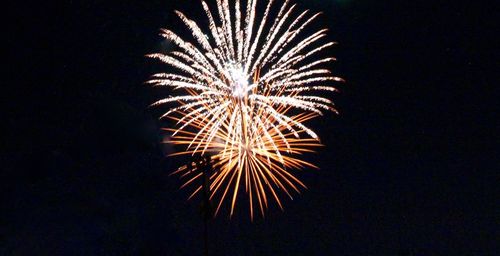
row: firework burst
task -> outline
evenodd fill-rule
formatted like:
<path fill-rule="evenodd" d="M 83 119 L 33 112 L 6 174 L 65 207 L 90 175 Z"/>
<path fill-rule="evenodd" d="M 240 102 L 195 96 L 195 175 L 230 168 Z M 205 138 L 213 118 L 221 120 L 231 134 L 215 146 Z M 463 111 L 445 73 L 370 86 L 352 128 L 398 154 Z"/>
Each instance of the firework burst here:
<path fill-rule="evenodd" d="M 157 86 L 166 86 L 182 92 L 179 96 L 173 96 L 157 101 L 153 105 L 176 104 L 161 117 L 176 121 L 177 127 L 168 130 L 172 132 L 170 143 L 185 146 L 186 150 L 172 155 L 203 155 L 210 154 L 215 171 L 209 178 L 211 200 L 217 201 L 216 215 L 224 201 L 231 200 L 230 216 L 233 213 L 240 190 L 244 189 L 249 199 L 250 217 L 254 217 L 254 207 L 258 208 L 263 216 L 270 200 L 274 200 L 281 209 L 280 192 L 292 197 L 292 191 L 298 192 L 306 186 L 289 172 L 292 170 L 315 166 L 298 158 L 303 152 L 312 152 L 312 148 L 320 145 L 318 135 L 303 123 L 327 111 L 336 111 L 330 99 L 312 94 L 319 91 L 336 91 L 334 87 L 324 84 L 342 80 L 321 66 L 336 59 L 332 57 L 317 58 L 318 53 L 336 44 L 332 42 L 324 42 L 327 30 L 321 29 L 309 35 L 304 35 L 307 27 L 320 14 L 309 14 L 309 11 L 297 12 L 296 7 L 285 0 L 276 11 L 275 18 L 271 19 L 273 0 L 268 1 L 262 17 L 257 19 L 257 0 L 248 0 L 245 6 L 238 0 L 230 7 L 228 0 L 217 0 L 217 8 L 214 13 L 203 0 L 202 5 L 208 19 L 209 28 L 206 32 L 195 22 L 180 12 L 175 11 L 196 40 L 189 43 L 170 30 L 162 29 L 161 35 L 176 44 L 179 50 L 164 54 L 152 54 L 148 56 L 159 60 L 174 68 L 176 72 L 155 74 L 149 82 Z M 188 180 L 182 187 L 192 184 L 203 175 L 183 165 L 175 172 Z M 202 186 L 195 186 L 190 198 L 200 192 Z"/>

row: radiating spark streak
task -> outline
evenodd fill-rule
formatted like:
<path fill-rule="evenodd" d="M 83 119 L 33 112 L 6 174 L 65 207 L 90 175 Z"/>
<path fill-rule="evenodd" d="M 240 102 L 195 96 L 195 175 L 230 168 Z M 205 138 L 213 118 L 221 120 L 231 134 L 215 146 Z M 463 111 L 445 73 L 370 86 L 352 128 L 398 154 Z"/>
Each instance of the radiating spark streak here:
<path fill-rule="evenodd" d="M 213 13 L 206 1 L 200 1 L 208 22 L 208 28 L 204 28 L 181 12 L 175 11 L 194 39 L 191 43 L 169 29 L 162 29 L 160 35 L 174 43 L 178 49 L 167 54 L 154 53 L 146 56 L 159 60 L 173 68 L 171 72 L 154 74 L 147 83 L 154 86 L 167 87 L 180 93 L 154 102 L 152 106 L 176 104 L 160 117 L 174 121 L 176 128 L 163 129 L 172 134 L 166 143 L 182 146 L 185 150 L 170 154 L 171 156 L 190 155 L 211 155 L 211 163 L 214 169 L 209 176 L 210 200 L 218 200 L 215 215 L 219 212 L 224 202 L 228 201 L 231 217 L 242 194 L 248 195 L 250 218 L 254 217 L 255 206 L 263 217 L 270 201 L 275 201 L 280 209 L 284 208 L 279 196 L 282 192 L 292 199 L 292 191 L 298 192 L 307 186 L 292 174 L 293 170 L 318 167 L 298 158 L 304 153 L 314 152 L 315 147 L 321 146 L 318 135 L 305 125 L 307 121 L 323 114 L 324 110 L 336 112 L 333 102 L 323 95 L 308 94 L 316 92 L 336 92 L 335 88 L 328 83 L 344 81 L 332 75 L 330 70 L 321 66 L 336 60 L 332 57 L 314 58 L 317 54 L 333 46 L 335 42 L 323 42 L 328 29 L 322 29 L 306 35 L 305 30 L 320 14 L 310 14 L 308 10 L 296 14 L 296 4 L 289 5 L 289 0 L 266 0 L 264 14 L 257 14 L 257 0 L 215 0 L 216 8 Z M 198 183 L 203 173 L 195 166 L 184 165 L 172 172 L 187 180 L 180 188 L 193 187 L 194 191 L 190 194 L 189 199 L 202 192 L 202 186 Z M 273 6 L 280 5 L 279 10 L 273 12 Z"/>
<path fill-rule="evenodd" d="M 247 57 L 248 57 L 248 60 L 246 61 L 245 68 L 245 72 L 248 72 L 248 70 L 252 61 L 254 54 L 260 39 L 261 34 L 263 30 L 267 20 L 267 17 L 271 8 L 272 4 L 274 0 L 269 0 L 269 2 L 264 13 L 264 16 L 261 21 L 258 31 L 251 48 L 249 53 Z"/>
<path fill-rule="evenodd" d="M 282 7 L 274 24 L 269 33 L 267 38 L 266 39 L 266 43 L 263 47 L 260 54 L 254 64 L 250 72 L 250 73 L 254 73 L 257 67 L 257 66 L 261 64 L 261 61 L 266 55 L 269 56 L 269 54 L 267 54 L 268 50 L 275 38 L 284 22 L 288 19 L 287 18 L 292 11 L 294 9 L 295 5 L 290 8 L 283 18 L 282 17 L 283 12 L 288 2 L 287 0 Z"/>

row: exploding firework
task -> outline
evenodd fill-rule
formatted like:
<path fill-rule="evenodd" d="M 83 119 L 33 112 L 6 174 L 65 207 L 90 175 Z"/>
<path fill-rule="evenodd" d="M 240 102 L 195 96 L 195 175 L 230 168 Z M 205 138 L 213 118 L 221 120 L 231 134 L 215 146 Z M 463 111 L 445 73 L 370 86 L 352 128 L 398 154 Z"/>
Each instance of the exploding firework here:
<path fill-rule="evenodd" d="M 245 6 L 237 0 L 232 8 L 227 0 L 217 0 L 217 9 L 215 14 L 203 0 L 202 5 L 208 19 L 209 27 L 206 34 L 199 25 L 180 12 L 176 12 L 192 34 L 195 42 L 188 42 L 170 30 L 162 29 L 161 35 L 177 45 L 179 50 L 164 54 L 148 54 L 174 68 L 176 72 L 155 74 L 149 83 L 159 86 L 168 86 L 183 93 L 157 101 L 153 105 L 176 104 L 161 117 L 176 121 L 175 129 L 167 129 L 172 132 L 170 143 L 185 146 L 186 150 L 172 155 L 211 155 L 214 172 L 209 176 L 210 200 L 217 201 L 216 214 L 225 200 L 231 201 L 230 215 L 233 214 L 239 193 L 244 189 L 248 197 L 251 219 L 254 215 L 254 207 L 258 208 L 263 216 L 269 201 L 273 200 L 283 209 L 279 194 L 287 194 L 291 199 L 293 191 L 298 192 L 306 186 L 289 171 L 315 166 L 298 158 L 302 153 L 307 152 L 320 145 L 318 135 L 303 123 L 322 114 L 324 110 L 337 112 L 328 98 L 312 95 L 319 91 L 337 91 L 329 83 L 342 80 L 321 66 L 336 59 L 332 57 L 317 57 L 318 53 L 336 44 L 332 42 L 324 42 L 327 30 L 321 29 L 307 35 L 307 28 L 320 14 L 311 14 L 307 11 L 296 13 L 296 5 L 290 5 L 288 0 L 273 12 L 273 0 L 268 1 L 262 17 L 257 19 L 257 0 L 248 0 Z M 182 187 L 194 184 L 203 174 L 183 165 L 175 172 L 188 180 Z M 201 191 L 202 186 L 195 186 L 190 198 Z"/>

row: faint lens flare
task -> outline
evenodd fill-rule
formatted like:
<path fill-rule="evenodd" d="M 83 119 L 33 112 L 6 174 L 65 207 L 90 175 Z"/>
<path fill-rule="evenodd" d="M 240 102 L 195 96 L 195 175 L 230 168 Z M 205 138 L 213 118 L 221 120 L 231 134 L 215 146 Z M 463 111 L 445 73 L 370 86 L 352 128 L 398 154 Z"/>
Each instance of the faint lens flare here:
<path fill-rule="evenodd" d="M 320 15 L 296 10 L 296 4 L 291 5 L 289 1 L 267 1 L 265 12 L 261 14 L 256 12 L 257 0 L 231 1 L 234 5 L 230 6 L 228 0 L 216 0 L 217 8 L 212 9 L 202 0 L 202 5 L 210 27 L 203 28 L 180 12 L 175 11 L 194 37 L 195 42 L 187 42 L 171 30 L 162 29 L 160 35 L 178 47 L 167 54 L 158 53 L 147 55 L 173 67 L 169 72 L 154 74 L 149 82 L 155 86 L 165 86 L 182 93 L 157 101 L 152 105 L 175 104 L 160 118 L 168 118 L 176 122 L 175 128 L 165 128 L 172 133 L 168 143 L 184 146 L 185 150 L 170 155 L 212 155 L 214 171 L 210 176 L 210 199 L 218 202 L 215 215 L 226 199 L 231 201 L 230 214 L 232 216 L 238 196 L 243 190 L 248 197 L 250 217 L 254 217 L 254 208 L 258 208 L 263 216 L 270 200 L 274 201 L 283 209 L 279 194 L 285 194 L 292 199 L 292 192 L 306 186 L 292 174 L 292 170 L 317 167 L 299 158 L 303 153 L 313 152 L 312 148 L 320 146 L 319 138 L 314 131 L 305 126 L 305 122 L 320 115 L 325 111 L 336 111 L 332 102 L 322 93 L 318 96 L 314 92 L 333 92 L 337 90 L 329 84 L 343 80 L 332 75 L 324 65 L 336 59 L 318 54 L 333 46 L 334 42 L 325 41 L 327 29 L 310 30 L 309 26 Z M 174 172 L 187 180 L 182 187 L 200 183 L 195 181 L 202 177 L 201 173 L 183 166 Z M 195 185 L 189 199 L 201 191 L 201 185 Z"/>

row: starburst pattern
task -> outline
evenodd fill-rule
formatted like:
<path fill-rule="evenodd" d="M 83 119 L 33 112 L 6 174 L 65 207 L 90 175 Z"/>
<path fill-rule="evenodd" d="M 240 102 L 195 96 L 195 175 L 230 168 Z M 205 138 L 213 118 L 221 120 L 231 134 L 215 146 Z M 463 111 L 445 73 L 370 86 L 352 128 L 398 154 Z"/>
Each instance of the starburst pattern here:
<path fill-rule="evenodd" d="M 175 104 L 162 118 L 169 118 L 177 123 L 176 127 L 168 130 L 172 132 L 170 143 L 185 146 L 186 150 L 173 155 L 211 155 L 215 171 L 210 176 L 210 200 L 217 200 L 216 215 L 225 199 L 231 201 L 230 216 L 233 213 L 240 190 L 244 187 L 249 199 L 250 217 L 254 217 L 254 207 L 258 207 L 263 216 L 270 198 L 282 208 L 279 191 L 292 198 L 292 191 L 299 192 L 305 185 L 290 173 L 291 170 L 315 166 L 298 158 L 303 152 L 312 152 L 312 148 L 320 145 L 318 135 L 303 123 L 327 111 L 336 111 L 332 102 L 327 98 L 310 94 L 316 91 L 337 91 L 329 83 L 343 80 L 330 74 L 330 70 L 320 67 L 336 59 L 332 57 L 317 58 L 318 53 L 334 45 L 334 42 L 324 42 L 327 30 L 322 29 L 305 36 L 308 27 L 319 15 L 296 11 L 296 5 L 292 5 L 286 0 L 274 11 L 275 1 L 268 0 L 262 18 L 257 18 L 257 0 L 248 0 L 245 6 L 238 0 L 231 7 L 228 0 L 217 0 L 217 9 L 214 13 L 203 0 L 202 5 L 208 19 L 209 28 L 206 32 L 195 22 L 180 12 L 175 11 L 194 37 L 194 42 L 188 42 L 170 30 L 162 29 L 161 35 L 175 44 L 179 50 L 164 54 L 157 53 L 149 55 L 175 68 L 175 72 L 154 74 L 149 83 L 159 86 L 166 86 L 183 93 L 157 101 L 152 105 Z M 184 166 L 175 172 L 188 179 L 183 187 L 194 183 L 202 174 Z M 201 186 L 196 186 L 191 197 L 201 191 Z"/>

